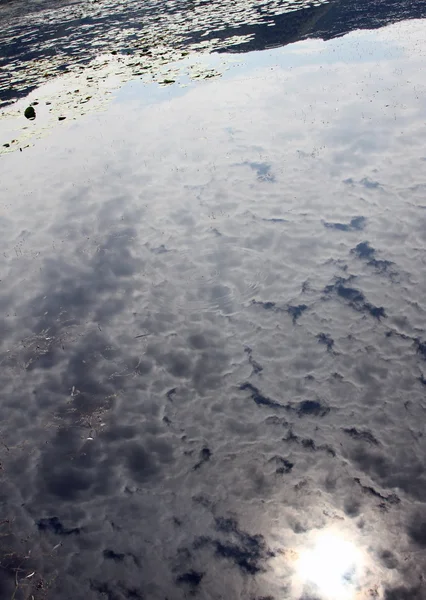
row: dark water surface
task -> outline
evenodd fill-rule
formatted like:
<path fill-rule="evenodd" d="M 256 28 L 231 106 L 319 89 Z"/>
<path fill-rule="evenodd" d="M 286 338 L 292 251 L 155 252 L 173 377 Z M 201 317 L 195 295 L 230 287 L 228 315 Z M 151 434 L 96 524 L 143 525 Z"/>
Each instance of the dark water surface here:
<path fill-rule="evenodd" d="M 218 79 L 164 88 L 138 80 L 121 87 L 106 110 L 63 123 L 31 147 L 0 157 L 0 182 L 1 423 L 0 430 L 0 598 L 20 600 L 230 599 L 253 600 L 425 600 L 426 534 L 425 414 L 426 366 L 425 296 L 426 188 L 426 21 L 415 18 L 373 31 L 357 31 L 330 41 L 311 39 L 279 48 L 236 55 L 231 69 Z M 386 6 L 394 19 L 420 15 L 423 3 L 371 3 L 377 10 L 376 27 Z M 336 17 L 332 36 L 343 33 Z M 329 9 L 343 11 L 344 1 Z"/>

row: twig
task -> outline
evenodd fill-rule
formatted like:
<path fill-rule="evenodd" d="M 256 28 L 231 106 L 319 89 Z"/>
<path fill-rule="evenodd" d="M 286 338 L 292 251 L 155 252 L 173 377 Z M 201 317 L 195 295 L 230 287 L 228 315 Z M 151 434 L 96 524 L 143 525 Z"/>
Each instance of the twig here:
<path fill-rule="evenodd" d="M 17 591 L 19 586 L 18 577 L 18 570 L 16 570 L 15 573 L 15 588 L 13 594 L 11 598 L 11 600 L 15 600 L 16 594 Z"/>

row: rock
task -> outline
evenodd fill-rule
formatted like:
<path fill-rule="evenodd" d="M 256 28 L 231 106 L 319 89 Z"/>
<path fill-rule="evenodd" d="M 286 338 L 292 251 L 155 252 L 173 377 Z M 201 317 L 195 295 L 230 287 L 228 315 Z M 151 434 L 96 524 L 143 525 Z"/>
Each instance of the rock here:
<path fill-rule="evenodd" d="M 57 118 L 59 119 L 57 120 L 62 121 L 66 119 L 66 117 L 65 116 L 61 116 Z"/>
<path fill-rule="evenodd" d="M 32 120 L 33 120 L 36 118 L 36 114 L 35 110 L 33 106 L 28 106 L 30 107 L 27 107 L 24 113 L 24 115 L 27 119 Z"/>

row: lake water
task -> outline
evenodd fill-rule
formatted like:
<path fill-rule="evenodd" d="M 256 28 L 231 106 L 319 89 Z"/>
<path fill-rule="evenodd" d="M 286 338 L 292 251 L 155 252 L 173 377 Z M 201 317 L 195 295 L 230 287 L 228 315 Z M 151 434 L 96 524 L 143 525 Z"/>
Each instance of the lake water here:
<path fill-rule="evenodd" d="M 24 15 L 22 3 L 0 5 L 6 18 L 4 64 L 19 72 L 12 90 L 2 92 L 0 179 L 1 280 L 0 525 L 0 598 L 19 600 L 227 599 L 256 600 L 424 600 L 426 596 L 426 427 L 425 243 L 426 239 L 426 23 L 423 3 L 370 2 L 295 4 L 278 1 L 266 3 L 159 3 L 41 5 Z M 34 24 L 32 53 L 47 47 L 47 26 L 55 41 L 73 40 L 76 53 L 62 79 L 51 73 L 43 85 L 28 46 L 30 22 Z M 170 36 L 159 51 L 143 61 L 150 73 L 135 75 L 134 56 L 142 35 L 158 35 L 154 22 Z M 102 62 L 96 62 L 96 21 L 91 30 L 79 12 L 101 6 L 104 27 L 98 30 Z M 132 24 L 132 52 L 111 54 L 111 43 Z M 92 91 L 88 109 L 80 109 L 86 93 L 72 86 L 83 78 Z M 22 111 L 35 101 L 36 120 L 26 121 Z M 134 27 L 128 14 L 146 21 L 148 29 Z M 203 37 L 214 41 L 206 48 L 198 46 Z"/>

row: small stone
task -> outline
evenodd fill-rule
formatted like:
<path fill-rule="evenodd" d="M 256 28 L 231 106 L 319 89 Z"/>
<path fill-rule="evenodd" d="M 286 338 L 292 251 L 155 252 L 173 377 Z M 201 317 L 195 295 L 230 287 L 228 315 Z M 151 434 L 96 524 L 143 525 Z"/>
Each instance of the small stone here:
<path fill-rule="evenodd" d="M 26 108 L 24 114 L 25 117 L 30 120 L 34 120 L 36 117 L 36 113 L 34 108 L 32 107 L 34 106 L 30 106 Z"/>
<path fill-rule="evenodd" d="M 62 121 L 66 119 L 66 117 L 65 116 L 61 116 L 57 118 L 59 119 L 57 120 Z"/>
<path fill-rule="evenodd" d="M 10 144 L 9 143 L 5 143 L 4 145 L 3 143 L 3 147 L 8 148 L 10 147 Z"/>

